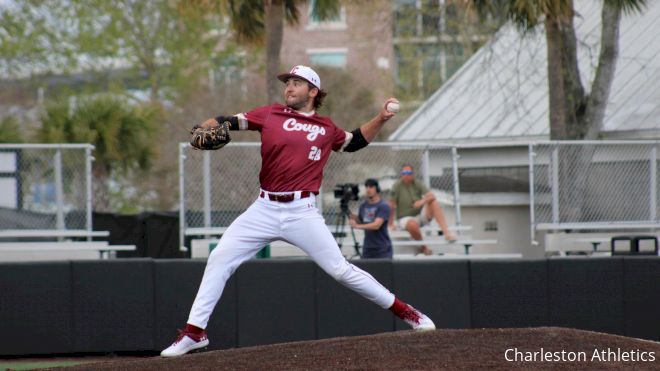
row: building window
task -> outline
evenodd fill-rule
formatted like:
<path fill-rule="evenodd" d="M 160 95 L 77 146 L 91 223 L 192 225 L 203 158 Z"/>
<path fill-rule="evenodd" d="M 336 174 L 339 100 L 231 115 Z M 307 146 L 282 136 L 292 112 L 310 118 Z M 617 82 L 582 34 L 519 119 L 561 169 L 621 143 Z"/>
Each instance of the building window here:
<path fill-rule="evenodd" d="M 396 80 L 397 96 L 405 100 L 424 100 L 437 90 L 446 79 L 448 70 L 448 62 L 446 46 L 437 44 L 400 44 L 395 46 L 396 76 Z"/>
<path fill-rule="evenodd" d="M 347 29 L 346 18 L 346 11 L 344 6 L 341 6 L 339 11 L 336 17 L 328 19 L 321 21 L 315 11 L 316 7 L 316 0 L 310 0 L 309 3 L 308 13 L 308 17 L 309 21 L 306 27 L 307 30 L 314 30 L 318 29 L 327 30 L 343 30 Z"/>
<path fill-rule="evenodd" d="M 321 67 L 327 67 L 338 68 L 342 69 L 346 67 L 347 61 L 347 49 L 343 48 L 336 49 L 308 49 L 307 53 L 309 57 L 310 63 L 312 66 Z"/>
<path fill-rule="evenodd" d="M 441 11 L 445 8 L 440 6 L 442 2 L 435 0 L 395 0 L 394 7 L 394 37 L 433 36 L 437 36 L 440 32 Z"/>
<path fill-rule="evenodd" d="M 498 222 L 496 221 L 485 221 L 484 226 L 484 231 L 487 231 L 494 232 L 498 231 Z"/>
<path fill-rule="evenodd" d="M 504 19 L 481 18 L 478 14 L 469 11 L 466 5 L 461 2 L 446 0 L 394 0 L 393 29 L 395 52 L 395 66 L 396 96 L 405 101 L 422 102 L 431 95 L 458 70 L 463 63 L 478 49 L 499 26 Z"/>

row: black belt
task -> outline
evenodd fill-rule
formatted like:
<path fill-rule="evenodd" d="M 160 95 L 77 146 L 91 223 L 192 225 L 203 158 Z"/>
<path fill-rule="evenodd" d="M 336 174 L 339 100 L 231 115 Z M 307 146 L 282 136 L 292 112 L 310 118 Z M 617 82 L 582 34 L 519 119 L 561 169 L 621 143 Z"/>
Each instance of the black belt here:
<path fill-rule="evenodd" d="M 291 202 L 295 200 L 295 193 L 275 194 L 271 193 L 267 193 L 268 199 L 272 201 L 287 203 L 285 202 Z M 312 192 L 308 191 L 300 191 L 300 199 L 306 198 L 311 196 Z M 267 192 L 261 191 L 260 196 L 261 198 L 265 198 Z"/>

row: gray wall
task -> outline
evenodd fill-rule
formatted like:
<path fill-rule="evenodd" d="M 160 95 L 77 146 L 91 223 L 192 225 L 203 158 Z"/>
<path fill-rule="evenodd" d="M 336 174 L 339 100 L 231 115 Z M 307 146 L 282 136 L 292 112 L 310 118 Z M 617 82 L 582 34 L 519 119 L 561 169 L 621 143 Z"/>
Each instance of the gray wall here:
<path fill-rule="evenodd" d="M 627 257 L 523 260 L 396 261 L 386 260 L 361 261 L 357 263 L 400 297 L 428 314 L 439 328 L 482 328 L 556 326 L 578 328 L 660 341 L 660 273 L 660 257 Z M 157 351 L 169 345 L 185 322 L 205 267 L 205 260 L 155 260 L 147 259 L 29 263 L 0 263 L 0 332 L 11 335 L 0 338 L 0 355 L 14 355 L 127 351 Z M 249 260 L 231 278 L 207 328 L 211 341 L 210 350 L 290 341 L 361 335 L 408 329 L 402 321 L 338 284 L 307 259 Z"/>

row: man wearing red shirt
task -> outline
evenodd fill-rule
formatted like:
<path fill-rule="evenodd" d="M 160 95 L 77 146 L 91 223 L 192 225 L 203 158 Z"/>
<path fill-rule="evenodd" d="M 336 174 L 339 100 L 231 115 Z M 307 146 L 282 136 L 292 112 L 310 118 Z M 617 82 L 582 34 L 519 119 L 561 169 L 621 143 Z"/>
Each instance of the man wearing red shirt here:
<path fill-rule="evenodd" d="M 261 133 L 261 148 L 262 166 L 259 177 L 261 187 L 255 202 L 230 225 L 209 257 L 201 284 L 191 309 L 186 326 L 172 345 L 161 352 L 162 356 L 180 356 L 192 350 L 202 348 L 210 344 L 205 331 L 210 316 L 221 295 L 227 281 L 241 263 L 253 256 L 268 243 L 277 240 L 284 240 L 301 248 L 326 272 L 342 284 L 385 309 L 389 309 L 416 330 L 434 330 L 435 326 L 431 319 L 416 309 L 398 299 L 368 273 L 351 264 L 345 259 L 316 207 L 316 197 L 322 182 L 323 170 L 331 152 L 351 152 L 361 149 L 371 142 L 384 124 L 395 114 L 386 110 L 387 104 L 398 100 L 389 98 L 376 116 L 356 130 L 348 132 L 336 126 L 329 118 L 318 115 L 315 111 L 320 106 L 326 94 L 321 88 L 321 82 L 317 73 L 309 67 L 300 65 L 277 77 L 285 84 L 284 93 L 285 105 L 273 104 L 230 116 L 220 116 L 203 122 L 202 127 L 212 127 L 226 121 L 230 122 L 230 130 L 255 130 Z"/>

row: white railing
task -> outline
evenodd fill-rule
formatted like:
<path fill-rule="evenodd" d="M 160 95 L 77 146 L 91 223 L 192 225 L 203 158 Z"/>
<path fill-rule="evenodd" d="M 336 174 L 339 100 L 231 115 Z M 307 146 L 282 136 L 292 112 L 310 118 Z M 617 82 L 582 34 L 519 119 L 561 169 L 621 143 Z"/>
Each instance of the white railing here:
<path fill-rule="evenodd" d="M 375 143 L 356 153 L 332 154 L 325 169 L 319 204 L 328 225 L 337 225 L 338 201 L 332 196 L 336 184 L 355 183 L 361 186 L 366 178 L 377 178 L 386 192 L 397 179 L 401 164 L 408 163 L 416 168 L 420 179 L 441 195 L 445 208 L 453 208 L 456 226 L 462 226 L 462 195 L 493 191 L 521 193 L 529 195 L 530 237 L 534 244 L 537 233 L 567 229 L 601 230 L 628 229 L 660 229 L 659 217 L 657 141 L 545 141 L 530 143 L 519 142 L 447 145 L 428 143 Z M 258 172 L 261 166 L 260 143 L 245 143 L 235 142 L 216 152 L 195 151 L 186 143 L 180 144 L 180 223 L 182 248 L 186 236 L 207 236 L 218 235 L 255 200 L 258 189 Z"/>
<path fill-rule="evenodd" d="M 658 158 L 657 153 L 659 141 L 561 141 L 529 144 L 530 212 L 532 241 L 537 231 L 575 231 L 660 229 L 660 220 L 658 216 Z"/>
<path fill-rule="evenodd" d="M 101 233 L 107 237 L 107 232 L 92 231 L 92 152 L 94 148 L 91 144 L 0 144 L 0 222 L 0 239 L 35 238 L 50 238 L 85 237 L 90 240 Z"/>

